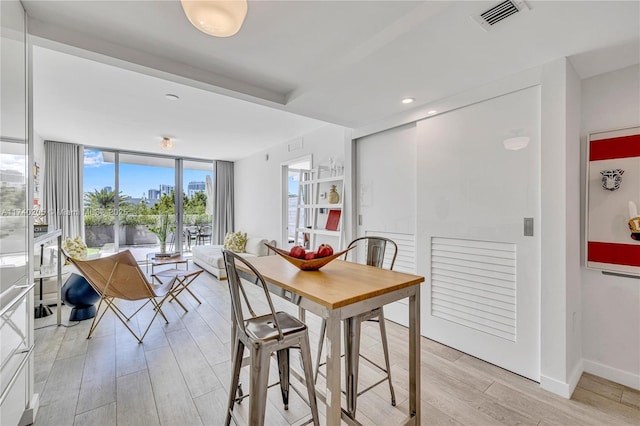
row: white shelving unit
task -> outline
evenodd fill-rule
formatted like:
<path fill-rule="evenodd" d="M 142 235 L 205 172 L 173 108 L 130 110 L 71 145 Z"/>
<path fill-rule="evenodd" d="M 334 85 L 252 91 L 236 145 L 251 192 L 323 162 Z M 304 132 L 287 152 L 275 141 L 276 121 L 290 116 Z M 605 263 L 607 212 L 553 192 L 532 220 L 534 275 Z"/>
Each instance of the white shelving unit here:
<path fill-rule="evenodd" d="M 296 212 L 295 242 L 305 241 L 308 249 L 315 249 L 320 243 L 328 243 L 336 250 L 342 249 L 343 225 L 344 176 L 332 176 L 329 169 L 325 167 L 321 167 L 300 172 L 298 203 Z M 339 218 L 337 222 L 337 230 L 327 230 L 326 225 L 330 210 L 339 211 Z M 327 198 L 331 185 L 335 185 L 340 198 L 338 203 L 330 204 Z M 305 234 L 309 237 L 304 238 Z"/>

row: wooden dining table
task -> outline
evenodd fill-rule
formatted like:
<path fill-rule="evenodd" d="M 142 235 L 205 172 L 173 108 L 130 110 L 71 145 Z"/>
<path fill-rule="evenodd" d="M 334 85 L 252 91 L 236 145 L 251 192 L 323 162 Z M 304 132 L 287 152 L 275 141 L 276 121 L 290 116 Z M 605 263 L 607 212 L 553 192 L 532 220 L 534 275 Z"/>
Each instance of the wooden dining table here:
<path fill-rule="evenodd" d="M 358 424 L 341 405 L 341 321 L 404 298 L 409 298 L 409 339 L 408 343 L 409 369 L 409 415 L 401 424 L 420 425 L 420 283 L 426 280 L 421 276 L 408 274 L 341 260 L 334 260 L 317 271 L 302 271 L 279 256 L 266 256 L 247 259 L 264 277 L 271 292 L 297 305 L 303 321 L 306 310 L 326 319 L 326 392 L 318 391 L 318 397 L 326 403 L 326 425 L 340 425 L 341 419 L 350 424 Z"/>

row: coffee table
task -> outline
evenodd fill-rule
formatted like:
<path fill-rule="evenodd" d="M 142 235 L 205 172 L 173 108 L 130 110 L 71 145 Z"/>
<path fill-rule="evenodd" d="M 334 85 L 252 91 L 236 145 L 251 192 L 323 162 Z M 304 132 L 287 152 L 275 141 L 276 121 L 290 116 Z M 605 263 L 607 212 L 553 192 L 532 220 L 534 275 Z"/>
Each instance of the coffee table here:
<path fill-rule="evenodd" d="M 151 273 L 153 276 L 155 267 L 160 266 L 175 264 L 176 269 L 178 269 L 178 265 L 183 264 L 185 265 L 185 269 L 188 269 L 188 263 L 189 259 L 181 255 L 180 256 L 165 258 L 159 258 L 155 257 L 155 253 L 149 253 L 147 255 L 146 272 L 149 273 L 149 264 L 151 264 Z"/>

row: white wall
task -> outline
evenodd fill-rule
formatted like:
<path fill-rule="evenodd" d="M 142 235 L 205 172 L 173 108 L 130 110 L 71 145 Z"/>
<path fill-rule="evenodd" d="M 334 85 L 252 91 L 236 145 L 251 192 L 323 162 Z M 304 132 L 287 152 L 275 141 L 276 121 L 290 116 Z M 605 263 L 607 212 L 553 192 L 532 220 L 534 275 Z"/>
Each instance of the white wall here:
<path fill-rule="evenodd" d="M 367 231 L 415 234 L 416 224 L 416 129 L 415 123 L 392 129 L 357 140 L 357 201 L 357 214 L 361 216 L 361 221 L 358 225 L 357 237 L 364 236 Z"/>
<path fill-rule="evenodd" d="M 640 389 L 640 280 L 636 279 L 604 275 L 597 271 L 589 270 L 582 267 L 582 349 L 585 371 Z M 632 126 L 640 124 L 640 65 L 630 67 L 590 78 L 582 81 L 582 122 L 581 126 L 582 166 L 582 204 L 584 207 L 586 150 L 587 136 L 589 132 Z M 585 237 L 583 230 L 581 237 L 583 242 Z M 584 212 L 581 221 L 584 225 Z M 584 251 L 582 257 L 584 265 Z"/>
<path fill-rule="evenodd" d="M 251 235 L 260 236 L 280 242 L 282 237 L 282 163 L 311 154 L 313 158 L 313 167 L 323 164 L 328 164 L 330 156 L 334 158 L 345 166 L 345 176 L 350 174 L 350 157 L 347 151 L 348 144 L 345 139 L 350 137 L 350 132 L 342 126 L 328 125 L 309 134 L 302 136 L 302 149 L 297 149 L 290 152 L 289 146 L 293 141 L 285 141 L 281 144 L 235 163 L 235 230 L 245 232 Z M 266 153 L 269 157 L 267 162 L 265 158 Z"/>
<path fill-rule="evenodd" d="M 580 236 L 581 228 L 579 219 L 581 210 L 580 197 L 580 170 L 581 166 L 580 157 L 581 90 L 579 77 L 569 62 L 567 62 L 566 79 L 566 210 L 566 229 L 567 233 L 566 262 L 567 277 L 566 282 L 567 306 L 566 320 L 567 358 L 567 374 L 566 381 L 570 384 L 571 393 L 580 379 L 582 371 L 581 294 L 580 247 Z"/>
<path fill-rule="evenodd" d="M 566 257 L 566 149 L 565 145 L 566 103 L 566 60 L 549 63 L 543 67 L 542 86 L 542 116 L 541 195 L 541 233 L 542 241 L 541 264 L 541 383 L 542 387 L 560 394 L 566 394 L 566 358 Z"/>

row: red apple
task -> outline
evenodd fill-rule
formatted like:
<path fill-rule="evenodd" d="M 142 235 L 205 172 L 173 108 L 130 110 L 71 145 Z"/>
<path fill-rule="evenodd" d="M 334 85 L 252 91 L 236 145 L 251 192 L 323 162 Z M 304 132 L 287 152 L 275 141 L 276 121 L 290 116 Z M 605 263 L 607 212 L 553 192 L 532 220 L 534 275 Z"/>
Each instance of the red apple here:
<path fill-rule="evenodd" d="M 298 258 L 300 259 L 304 259 L 305 255 L 305 250 L 302 246 L 298 245 L 296 245 L 290 249 L 289 254 L 292 257 Z"/>
<path fill-rule="evenodd" d="M 324 257 L 331 256 L 333 253 L 333 248 L 328 244 L 320 244 L 317 250 L 317 257 Z"/>
<path fill-rule="evenodd" d="M 318 257 L 316 252 L 310 251 L 311 252 L 307 252 L 304 257 L 305 260 L 311 260 L 316 258 L 317 257 Z"/>

